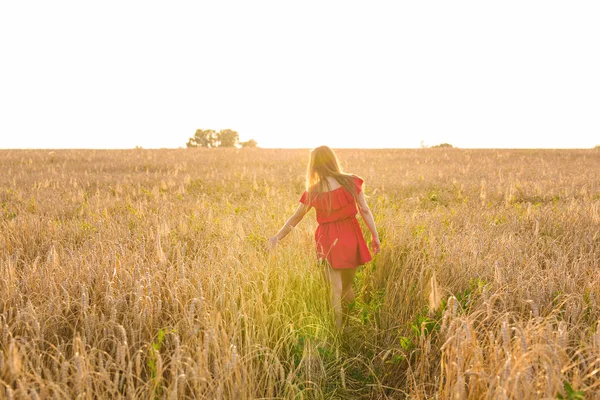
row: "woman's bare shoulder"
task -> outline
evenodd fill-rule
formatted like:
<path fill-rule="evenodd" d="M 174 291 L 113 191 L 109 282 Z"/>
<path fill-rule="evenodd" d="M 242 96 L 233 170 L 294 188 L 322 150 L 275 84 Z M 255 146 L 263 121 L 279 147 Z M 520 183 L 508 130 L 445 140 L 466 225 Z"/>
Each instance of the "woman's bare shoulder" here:
<path fill-rule="evenodd" d="M 331 177 L 328 177 L 326 178 L 329 184 L 329 190 L 335 190 L 342 186 L 340 182 L 338 182 L 335 178 Z"/>
<path fill-rule="evenodd" d="M 322 181 L 318 182 L 309 188 L 308 192 L 315 194 L 322 193 L 327 193 L 334 190 L 338 189 L 342 186 L 335 178 L 331 177 L 326 178 L 326 184 Z"/>
<path fill-rule="evenodd" d="M 362 179 L 359 175 L 351 173 L 345 173 L 344 175 L 348 177 L 349 178 L 354 179 L 358 179 L 362 181 L 363 181 L 363 177 Z"/>

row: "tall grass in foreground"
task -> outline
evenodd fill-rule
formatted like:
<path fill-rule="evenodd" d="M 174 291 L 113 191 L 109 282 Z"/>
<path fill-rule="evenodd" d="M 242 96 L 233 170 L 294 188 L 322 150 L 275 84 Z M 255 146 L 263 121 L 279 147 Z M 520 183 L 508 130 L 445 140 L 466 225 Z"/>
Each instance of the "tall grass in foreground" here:
<path fill-rule="evenodd" d="M 600 398 L 600 308 L 600 158 L 594 150 L 536 151 L 494 150 L 341 150 L 342 163 L 366 179 L 366 189 L 382 238 L 382 253 L 357 274 L 357 302 L 348 313 L 345 332 L 335 332 L 326 287 L 314 255 L 312 212 L 272 255 L 264 252 L 263 243 L 292 212 L 301 193 L 306 150 L 197 150 L 65 151 L 0 151 L 0 398 L 204 398 L 208 399 L 351 398 Z"/>

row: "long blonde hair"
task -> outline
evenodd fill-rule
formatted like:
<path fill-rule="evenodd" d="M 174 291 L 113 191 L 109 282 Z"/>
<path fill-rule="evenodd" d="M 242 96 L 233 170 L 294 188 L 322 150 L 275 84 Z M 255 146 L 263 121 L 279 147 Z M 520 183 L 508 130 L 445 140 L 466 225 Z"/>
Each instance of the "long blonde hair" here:
<path fill-rule="evenodd" d="M 327 146 L 321 146 L 311 150 L 307 167 L 306 178 L 306 188 L 309 198 L 309 203 L 318 193 L 331 192 L 331 187 L 327 178 L 332 177 L 356 199 L 358 194 L 354 182 L 354 175 L 347 174 L 342 171 L 338 158 L 331 148 Z M 329 202 L 331 210 L 331 193 L 329 193 Z"/>

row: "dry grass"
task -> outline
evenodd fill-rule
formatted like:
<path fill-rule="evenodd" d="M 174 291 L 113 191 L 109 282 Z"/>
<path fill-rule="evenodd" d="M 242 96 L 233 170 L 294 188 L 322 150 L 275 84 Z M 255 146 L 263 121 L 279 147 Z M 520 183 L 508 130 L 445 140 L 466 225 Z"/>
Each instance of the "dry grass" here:
<path fill-rule="evenodd" d="M 311 398 L 511 398 L 600 398 L 600 262 L 600 157 L 596 150 L 545 151 L 430 149 L 408 150 L 340 150 L 339 155 L 350 171 L 363 176 L 383 245 L 381 254 L 356 276 L 357 304 L 348 314 L 345 333 L 335 333 L 326 288 L 315 260 L 312 235 L 315 225 L 312 212 L 272 255 L 263 252 L 263 239 L 275 232 L 294 209 L 302 189 L 306 150 L 227 149 L 197 150 L 66 151 L 0 151 L 0 398 L 233 398 L 238 399 Z"/>

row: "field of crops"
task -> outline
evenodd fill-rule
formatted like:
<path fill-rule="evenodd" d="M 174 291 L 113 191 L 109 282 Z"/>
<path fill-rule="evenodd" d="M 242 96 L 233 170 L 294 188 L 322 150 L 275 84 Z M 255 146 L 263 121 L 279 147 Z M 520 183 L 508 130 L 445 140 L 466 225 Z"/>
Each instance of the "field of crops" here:
<path fill-rule="evenodd" d="M 265 239 L 275 234 L 297 205 L 303 189 L 308 150 L 244 149 L 138 150 L 2 150 L 0 155 L 0 398 L 42 398 L 353 399 L 454 398 L 459 399 L 600 398 L 600 150 L 472 150 L 450 149 L 380 150 L 338 150 L 344 168 L 365 178 L 365 190 L 381 236 L 382 252 L 359 271 L 355 282 L 356 302 L 347 312 L 342 332 L 334 327 L 328 289 L 315 258 L 313 235 L 316 224 L 313 210 L 271 254 L 264 250 Z"/>

